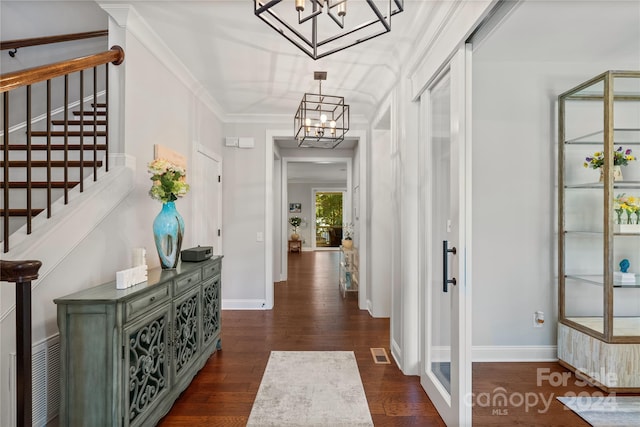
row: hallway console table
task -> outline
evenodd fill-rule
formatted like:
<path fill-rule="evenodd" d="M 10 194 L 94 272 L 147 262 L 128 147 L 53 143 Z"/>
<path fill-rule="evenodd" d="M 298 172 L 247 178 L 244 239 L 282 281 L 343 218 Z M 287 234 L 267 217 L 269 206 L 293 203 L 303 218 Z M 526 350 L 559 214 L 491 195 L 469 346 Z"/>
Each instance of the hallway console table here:
<path fill-rule="evenodd" d="M 220 348 L 221 318 L 221 255 L 202 262 L 183 262 L 174 270 L 152 269 L 148 271 L 148 281 L 123 290 L 116 289 L 115 281 L 56 299 L 61 347 L 61 384 L 60 426 L 133 426 L 153 426 L 168 412 L 177 398 L 213 353 Z"/>

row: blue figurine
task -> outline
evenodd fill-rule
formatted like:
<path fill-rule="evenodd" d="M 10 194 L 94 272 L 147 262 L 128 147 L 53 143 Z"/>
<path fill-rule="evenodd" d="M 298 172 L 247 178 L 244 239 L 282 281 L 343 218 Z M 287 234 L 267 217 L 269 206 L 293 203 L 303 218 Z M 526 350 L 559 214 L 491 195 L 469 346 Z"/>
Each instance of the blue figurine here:
<path fill-rule="evenodd" d="M 621 272 L 623 273 L 627 273 L 630 263 L 628 259 L 623 259 L 619 264 Z"/>

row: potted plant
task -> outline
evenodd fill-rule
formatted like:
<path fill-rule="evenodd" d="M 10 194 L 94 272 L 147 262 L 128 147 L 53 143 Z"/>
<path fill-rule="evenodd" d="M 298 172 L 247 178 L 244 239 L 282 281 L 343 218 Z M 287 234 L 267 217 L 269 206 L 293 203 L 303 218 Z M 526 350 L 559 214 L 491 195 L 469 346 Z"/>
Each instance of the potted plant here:
<path fill-rule="evenodd" d="M 289 219 L 289 223 L 293 228 L 293 234 L 291 234 L 291 240 L 297 241 L 300 237 L 297 231 L 297 228 L 301 225 L 302 219 L 299 217 L 290 217 Z"/>
<path fill-rule="evenodd" d="M 633 196 L 628 196 L 624 193 L 617 195 L 614 199 L 614 210 L 616 214 L 616 218 L 613 231 L 621 233 L 640 233 L 640 198 Z"/>
<path fill-rule="evenodd" d="M 352 239 L 354 226 L 353 223 L 346 223 L 343 227 L 343 235 L 342 246 L 346 249 L 351 249 L 353 246 L 353 241 Z"/>
<path fill-rule="evenodd" d="M 623 181 L 621 166 L 628 166 L 628 162 L 636 160 L 636 157 L 631 154 L 633 150 L 629 149 L 624 150 L 621 145 L 618 149 L 613 152 L 613 157 L 614 165 L 613 170 L 614 181 Z M 604 181 L 604 175 L 602 167 L 604 164 L 604 153 L 601 151 L 597 151 L 592 155 L 585 158 L 584 167 L 587 168 L 600 169 L 600 182 Z"/>

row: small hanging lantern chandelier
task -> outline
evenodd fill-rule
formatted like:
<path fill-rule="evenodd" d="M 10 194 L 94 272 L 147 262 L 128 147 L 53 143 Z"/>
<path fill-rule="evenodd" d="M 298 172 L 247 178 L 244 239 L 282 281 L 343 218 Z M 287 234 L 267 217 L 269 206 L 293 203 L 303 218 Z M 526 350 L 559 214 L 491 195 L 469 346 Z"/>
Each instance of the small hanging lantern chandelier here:
<path fill-rule="evenodd" d="M 349 130 L 349 105 L 345 105 L 343 97 L 322 94 L 321 85 L 322 80 L 326 80 L 327 72 L 317 70 L 314 74 L 314 79 L 319 81 L 319 90 L 318 94 L 305 93 L 295 115 L 294 122 L 294 133 L 299 147 L 312 148 L 334 148 L 344 140 L 345 133 Z"/>
<path fill-rule="evenodd" d="M 295 0 L 295 8 L 292 3 L 281 0 L 254 0 L 254 14 L 315 60 L 379 36 L 391 30 L 391 16 L 403 11 L 404 5 L 404 0 L 369 0 L 351 3 L 349 17 L 347 18 L 347 0 Z"/>

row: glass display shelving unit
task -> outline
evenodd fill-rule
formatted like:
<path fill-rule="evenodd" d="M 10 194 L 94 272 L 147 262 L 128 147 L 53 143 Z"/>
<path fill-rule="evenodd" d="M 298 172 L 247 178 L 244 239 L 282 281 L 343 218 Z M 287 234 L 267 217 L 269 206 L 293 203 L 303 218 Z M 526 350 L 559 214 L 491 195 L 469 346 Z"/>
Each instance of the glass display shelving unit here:
<path fill-rule="evenodd" d="M 359 286 L 359 274 L 358 270 L 359 266 L 359 260 L 357 248 L 346 248 L 340 245 L 339 281 L 339 289 L 344 299 L 347 292 L 358 292 Z"/>
<path fill-rule="evenodd" d="M 632 156 L 640 157 L 640 71 L 607 71 L 558 96 L 559 159 L 558 164 L 558 245 L 559 291 L 558 357 L 561 364 L 606 391 L 640 392 L 639 358 L 640 350 L 640 214 L 632 213 L 636 206 L 640 211 L 640 160 L 629 160 L 627 165 L 615 165 L 614 152 L 624 155 L 629 149 Z M 589 166 L 587 158 L 595 157 L 599 152 L 603 158 L 602 166 L 595 170 Z"/>

